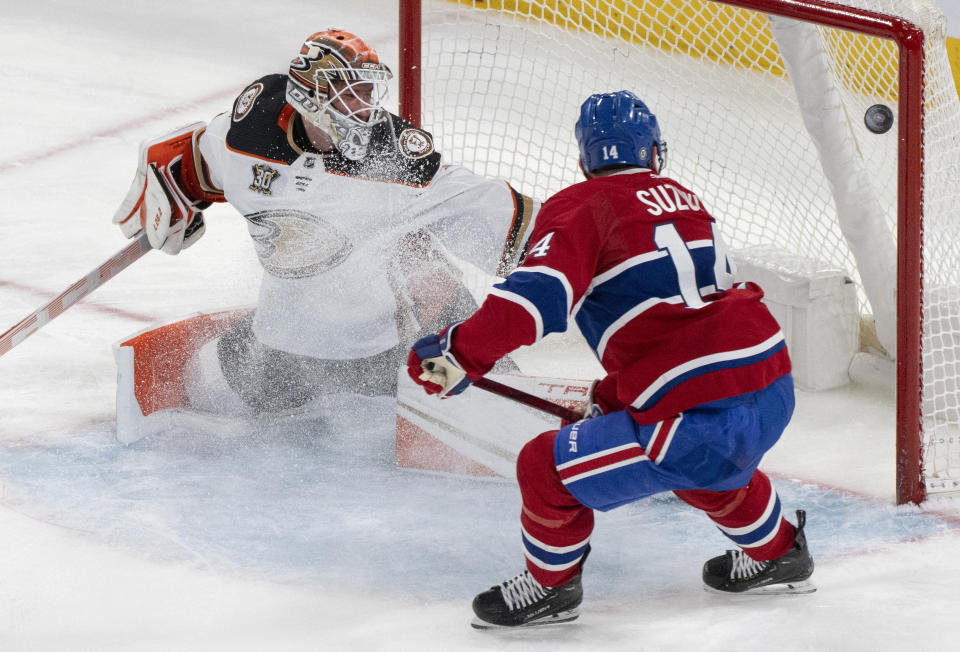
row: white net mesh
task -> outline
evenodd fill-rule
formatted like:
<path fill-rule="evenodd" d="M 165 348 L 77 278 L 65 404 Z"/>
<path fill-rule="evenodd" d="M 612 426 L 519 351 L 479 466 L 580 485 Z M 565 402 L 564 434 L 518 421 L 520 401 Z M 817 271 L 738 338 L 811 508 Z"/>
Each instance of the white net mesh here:
<path fill-rule="evenodd" d="M 822 153 L 805 126 L 794 83 L 785 70 L 805 71 L 806 61 L 785 65 L 765 15 L 704 0 L 450 0 L 423 0 L 423 124 L 433 132 L 444 155 L 484 175 L 504 177 L 522 192 L 540 199 L 580 180 L 573 126 L 581 103 L 590 93 L 626 89 L 636 92 L 658 117 L 669 148 L 667 173 L 695 190 L 721 222 L 726 240 L 734 251 L 780 251 L 842 271 L 858 284 L 862 313 L 883 312 L 880 303 L 893 300 L 890 284 L 882 278 L 879 291 L 862 282 L 863 254 L 858 259 L 841 229 L 837 200 L 821 164 Z M 925 475 L 930 491 L 960 490 L 960 388 L 960 272 L 956 262 L 960 257 L 960 109 L 944 46 L 945 23 L 933 0 L 845 0 L 848 6 L 901 16 L 924 29 L 926 36 L 924 242 L 924 434 Z M 829 108 L 851 134 L 850 148 L 878 210 L 871 228 L 878 242 L 888 241 L 891 253 L 873 252 L 882 269 L 894 270 L 897 211 L 897 128 L 879 135 L 864 128 L 864 111 L 875 103 L 897 109 L 898 55 L 893 43 L 829 28 L 816 28 L 837 102 Z"/>

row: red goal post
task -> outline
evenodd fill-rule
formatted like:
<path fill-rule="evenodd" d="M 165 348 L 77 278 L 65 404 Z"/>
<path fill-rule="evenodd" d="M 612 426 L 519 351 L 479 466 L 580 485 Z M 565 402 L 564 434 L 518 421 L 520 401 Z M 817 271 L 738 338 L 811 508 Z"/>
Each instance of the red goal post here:
<path fill-rule="evenodd" d="M 896 178 L 896 294 L 897 466 L 897 501 L 920 503 L 927 495 L 923 478 L 921 405 L 923 386 L 922 349 L 923 290 L 924 132 L 924 30 L 904 18 L 824 0 L 728 0 L 715 3 L 797 20 L 888 40 L 896 45 L 898 59 L 896 89 L 897 167 Z M 400 0 L 400 60 L 399 83 L 401 116 L 420 125 L 423 105 L 429 101 L 429 88 L 421 72 L 441 63 L 428 58 L 422 48 L 425 38 L 421 0 Z M 447 3 L 450 10 L 507 8 L 516 13 L 521 6 L 535 6 L 538 18 L 562 11 L 558 2 L 475 2 L 455 0 Z M 656 10 L 665 2 L 597 0 L 570 4 L 597 5 L 626 4 L 642 13 L 647 3 Z M 577 22 L 561 21 L 566 29 L 590 31 L 596 25 L 586 21 Z M 438 136 L 442 150 L 444 135 L 433 122 L 424 126 Z M 615 89 L 601 88 L 582 88 L 583 97 L 592 92 Z"/>

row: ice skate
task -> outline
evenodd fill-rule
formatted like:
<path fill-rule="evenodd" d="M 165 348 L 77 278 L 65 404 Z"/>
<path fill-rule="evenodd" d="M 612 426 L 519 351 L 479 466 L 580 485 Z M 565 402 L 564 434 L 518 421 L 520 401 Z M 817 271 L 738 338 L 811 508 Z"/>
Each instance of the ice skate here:
<path fill-rule="evenodd" d="M 805 512 L 798 509 L 796 533 L 793 547 L 788 553 L 776 559 L 765 561 L 757 561 L 752 559 L 739 549 L 727 551 L 724 555 L 713 558 L 706 562 L 703 569 L 703 581 L 707 590 L 725 593 L 762 594 L 813 593 L 817 587 L 807 580 L 813 573 L 814 563 L 808 549 L 803 530 L 805 523 Z"/>
<path fill-rule="evenodd" d="M 509 627 L 523 627 L 568 622 L 576 619 L 579 615 L 578 608 L 582 600 L 582 589 L 581 578 L 579 574 L 564 585 L 557 587 L 545 587 L 538 583 L 528 571 L 524 570 L 521 574 L 476 596 L 473 602 L 473 607 L 476 617 L 471 624 L 474 628 L 483 629 Z"/>

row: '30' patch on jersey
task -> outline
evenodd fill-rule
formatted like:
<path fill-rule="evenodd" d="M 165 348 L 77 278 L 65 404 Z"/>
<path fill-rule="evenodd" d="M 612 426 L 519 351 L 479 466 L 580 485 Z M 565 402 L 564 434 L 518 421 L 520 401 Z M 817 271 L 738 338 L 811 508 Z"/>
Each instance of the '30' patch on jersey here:
<path fill-rule="evenodd" d="M 253 174 L 253 182 L 249 185 L 249 189 L 267 195 L 272 194 L 270 187 L 274 180 L 279 176 L 279 172 L 272 167 L 260 164 L 256 164 L 252 166 Z"/>

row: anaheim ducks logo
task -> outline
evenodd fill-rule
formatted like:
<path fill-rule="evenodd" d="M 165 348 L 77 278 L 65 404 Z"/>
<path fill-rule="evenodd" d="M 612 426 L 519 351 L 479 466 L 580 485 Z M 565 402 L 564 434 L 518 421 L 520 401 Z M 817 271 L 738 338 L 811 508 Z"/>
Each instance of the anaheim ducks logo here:
<path fill-rule="evenodd" d="M 264 269 L 272 275 L 282 278 L 303 278 L 312 276 L 337 266 L 351 253 L 353 246 L 349 239 L 334 226 L 318 216 L 303 211 L 279 209 L 259 212 L 246 216 L 257 254 Z"/>
<path fill-rule="evenodd" d="M 339 58 L 330 51 L 311 43 L 308 47 L 303 47 L 306 51 L 297 56 L 291 63 L 289 71 L 291 76 L 306 88 L 312 90 L 316 84 L 321 92 L 326 90 L 326 78 L 323 74 L 319 74 L 321 70 L 330 69 L 341 69 L 349 67 L 343 59 Z"/>
<path fill-rule="evenodd" d="M 431 137 L 428 133 L 416 128 L 406 128 L 400 135 L 398 139 L 398 143 L 400 151 L 405 157 L 413 159 L 422 158 L 434 152 L 433 142 Z"/>
<path fill-rule="evenodd" d="M 244 119 L 250 112 L 257 98 L 264 89 L 264 85 L 258 82 L 251 85 L 240 94 L 236 101 L 232 118 L 234 122 L 238 122 Z"/>

